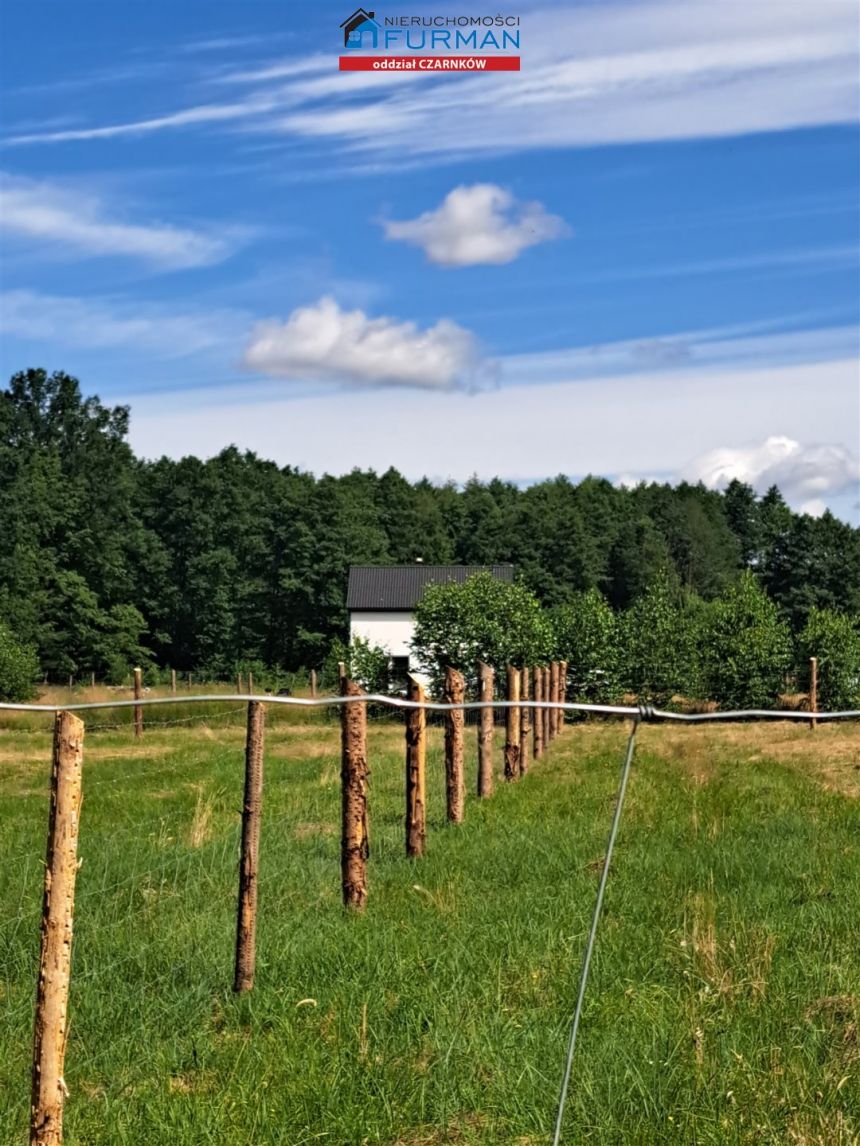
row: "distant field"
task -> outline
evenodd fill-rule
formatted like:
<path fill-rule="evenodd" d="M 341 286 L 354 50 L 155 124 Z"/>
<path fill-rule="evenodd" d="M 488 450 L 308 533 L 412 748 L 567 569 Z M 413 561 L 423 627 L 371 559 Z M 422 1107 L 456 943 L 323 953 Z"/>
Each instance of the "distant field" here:
<path fill-rule="evenodd" d="M 547 1144 L 553 1119 L 568 1029 L 627 730 L 620 723 L 571 726 L 527 777 L 481 804 L 471 797 L 464 826 L 445 827 L 440 731 L 431 732 L 428 857 L 416 864 L 403 857 L 403 728 L 377 722 L 370 731 L 372 773 L 370 899 L 365 917 L 345 918 L 339 901 L 339 730 L 331 717 L 271 710 L 267 743 L 257 981 L 253 994 L 237 999 L 231 991 L 244 713 L 226 704 L 203 723 L 152 728 L 135 744 L 128 727 L 88 734 L 67 1070 L 66 1146 L 226 1146 Z M 860 727 L 643 728 L 598 939 L 566 1125 L 565 1143 L 813 1144 L 847 1146 L 860 1140 Z M 50 759 L 49 718 L 3 718 L 0 731 L 0 1143 L 26 1142 L 30 1048 Z M 165 721 L 193 715 L 190 709 L 146 714 Z M 120 719 L 96 712 L 92 726 Z"/>

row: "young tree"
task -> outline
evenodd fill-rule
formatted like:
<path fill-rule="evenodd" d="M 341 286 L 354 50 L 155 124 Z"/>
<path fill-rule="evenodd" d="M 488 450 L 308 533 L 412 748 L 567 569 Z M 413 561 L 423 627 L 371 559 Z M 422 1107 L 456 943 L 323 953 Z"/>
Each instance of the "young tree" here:
<path fill-rule="evenodd" d="M 799 679 L 805 688 L 809 689 L 810 658 L 814 656 L 818 662 L 818 707 L 823 710 L 838 711 L 856 708 L 860 702 L 860 618 L 833 610 L 813 607 L 798 641 Z"/>
<path fill-rule="evenodd" d="M 390 686 L 390 657 L 388 652 L 380 646 L 372 645 L 366 638 L 354 637 L 348 645 L 338 638 L 333 641 L 322 668 L 322 679 L 328 687 L 336 686 L 338 664 L 343 662 L 348 676 L 358 684 L 366 693 L 387 693 Z"/>
<path fill-rule="evenodd" d="M 638 695 L 641 700 L 664 705 L 675 693 L 692 694 L 695 677 L 695 634 L 693 624 L 693 611 L 686 606 L 676 584 L 665 570 L 656 575 L 647 589 L 619 619 L 619 654 L 621 683 L 625 689 Z"/>
<path fill-rule="evenodd" d="M 440 693 L 445 667 L 457 668 L 463 672 L 470 688 L 476 688 L 476 663 L 481 660 L 497 669 L 497 677 L 508 663 L 523 667 L 539 663 L 550 656 L 552 644 L 552 632 L 549 620 L 536 597 L 522 585 L 501 582 L 482 571 L 462 583 L 430 585 L 415 610 L 415 630 L 412 647 L 423 668 L 430 674 L 434 693 Z"/>
<path fill-rule="evenodd" d="M 760 708 L 774 706 L 785 684 L 785 678 L 791 662 L 791 639 L 787 625 L 780 619 L 776 605 L 769 598 L 751 573 L 745 572 L 738 581 L 708 606 L 700 644 L 703 683 L 708 696 L 725 708 Z"/>
<path fill-rule="evenodd" d="M 584 593 L 576 594 L 570 602 L 553 610 L 551 616 L 554 632 L 554 657 L 568 662 L 568 675 L 574 700 L 592 703 L 609 703 L 618 695 L 618 623 L 616 615 L 598 590 L 590 589 Z"/>

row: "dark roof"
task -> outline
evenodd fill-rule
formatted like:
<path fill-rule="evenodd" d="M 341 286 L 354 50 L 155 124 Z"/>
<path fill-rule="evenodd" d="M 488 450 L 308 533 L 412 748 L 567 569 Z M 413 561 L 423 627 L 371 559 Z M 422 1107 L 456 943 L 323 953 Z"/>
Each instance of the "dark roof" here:
<path fill-rule="evenodd" d="M 397 566 L 350 566 L 347 599 L 347 609 L 352 610 L 412 610 L 418 602 L 428 585 L 453 582 L 461 583 L 478 572 L 489 572 L 496 580 L 513 583 L 514 569 L 513 565 L 467 566 L 435 565 L 416 563 Z"/>

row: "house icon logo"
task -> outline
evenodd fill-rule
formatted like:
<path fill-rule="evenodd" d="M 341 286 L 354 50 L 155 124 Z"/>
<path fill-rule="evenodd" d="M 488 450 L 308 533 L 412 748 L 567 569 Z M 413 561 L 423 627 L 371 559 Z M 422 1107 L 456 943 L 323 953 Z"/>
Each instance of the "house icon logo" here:
<path fill-rule="evenodd" d="M 380 26 L 374 18 L 375 12 L 358 8 L 351 16 L 340 25 L 343 30 L 345 49 L 361 49 L 368 46 L 365 42 L 365 35 L 369 40 L 369 46 L 375 49 L 378 47 L 378 41 Z"/>

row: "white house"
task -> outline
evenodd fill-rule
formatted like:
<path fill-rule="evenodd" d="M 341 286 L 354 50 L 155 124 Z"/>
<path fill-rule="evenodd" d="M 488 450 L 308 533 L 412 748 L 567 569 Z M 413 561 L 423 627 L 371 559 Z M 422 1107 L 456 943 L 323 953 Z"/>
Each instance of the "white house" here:
<path fill-rule="evenodd" d="M 403 680 L 409 671 L 422 678 L 422 674 L 415 672 L 416 666 L 411 647 L 415 624 L 414 610 L 428 585 L 454 582 L 461 583 L 478 572 L 489 572 L 495 579 L 510 583 L 514 580 L 513 565 L 472 566 L 430 565 L 421 562 L 409 565 L 387 566 L 350 566 L 347 599 L 350 627 L 350 640 L 359 637 L 387 651 L 391 659 L 392 676 L 397 680 Z"/>

